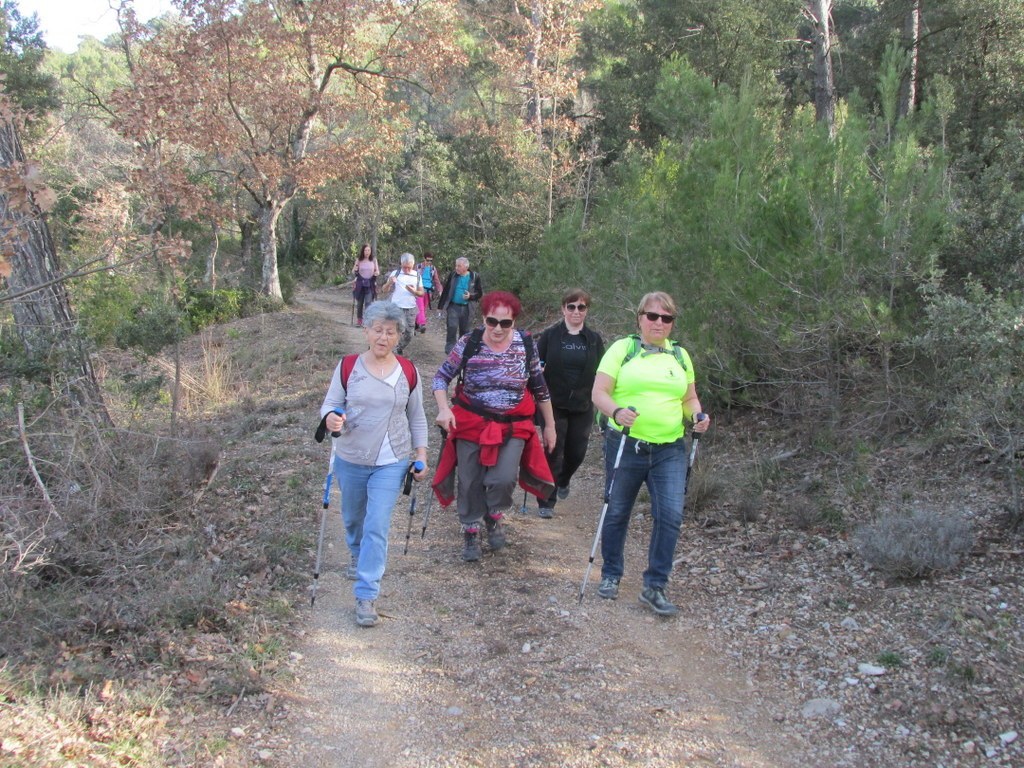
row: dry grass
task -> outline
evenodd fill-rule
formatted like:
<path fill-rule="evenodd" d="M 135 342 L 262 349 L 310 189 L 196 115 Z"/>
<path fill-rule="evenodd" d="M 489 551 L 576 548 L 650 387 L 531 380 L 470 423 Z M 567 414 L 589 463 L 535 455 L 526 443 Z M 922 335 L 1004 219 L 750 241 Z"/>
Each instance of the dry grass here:
<path fill-rule="evenodd" d="M 295 456 L 296 409 L 315 397 L 300 386 L 308 381 L 319 393 L 330 372 L 309 374 L 335 353 L 295 344 L 295 339 L 315 339 L 320 331 L 315 320 L 286 313 L 270 319 L 251 318 L 188 340 L 181 353 L 186 418 L 171 437 L 167 389 L 144 402 L 127 389 L 108 390 L 120 428 L 111 431 L 75 418 L 55 405 L 33 411 L 26 429 L 40 477 L 59 515 L 48 511 L 16 438 L 0 443 L 0 653 L 6 664 L 0 675 L 0 765 L 250 765 L 244 745 L 229 737 L 225 717 L 241 698 L 257 696 L 279 667 L 251 649 L 279 647 L 280 623 L 290 621 L 296 584 L 307 577 L 309 534 L 296 510 L 305 508 L 304 490 L 322 483 L 319 463 L 279 479 L 271 477 L 275 462 Z M 148 370 L 128 355 L 110 355 L 106 360 L 106 381 L 114 385 L 129 368 L 136 382 L 159 372 L 173 374 L 173 362 L 150 361 Z M 251 398 L 249 381 L 259 382 L 260 401 Z M 225 441 L 242 441 L 225 455 Z M 263 381 L 269 363 L 276 378 Z"/>

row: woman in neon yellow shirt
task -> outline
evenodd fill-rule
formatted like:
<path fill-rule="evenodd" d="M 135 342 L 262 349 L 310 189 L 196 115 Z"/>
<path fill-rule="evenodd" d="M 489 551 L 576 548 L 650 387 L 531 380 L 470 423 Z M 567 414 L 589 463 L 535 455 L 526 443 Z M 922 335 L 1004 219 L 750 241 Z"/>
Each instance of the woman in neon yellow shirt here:
<path fill-rule="evenodd" d="M 710 424 L 696 393 L 692 363 L 687 352 L 670 340 L 676 314 L 675 301 L 665 292 L 651 292 L 640 300 L 637 316 L 639 334 L 615 341 L 599 363 L 592 394 L 595 407 L 610 420 L 605 436 L 606 490 L 614 473 L 614 478 L 601 533 L 603 566 L 598 593 L 604 599 L 616 599 L 624 567 L 624 545 L 632 509 L 641 485 L 646 483 L 651 499 L 652 529 L 640 601 L 660 615 L 673 616 L 679 611 L 664 595 L 682 522 L 688 468 L 684 422 L 695 420 L 694 431 L 704 433 Z M 626 441 L 617 470 L 614 465 L 622 439 Z"/>

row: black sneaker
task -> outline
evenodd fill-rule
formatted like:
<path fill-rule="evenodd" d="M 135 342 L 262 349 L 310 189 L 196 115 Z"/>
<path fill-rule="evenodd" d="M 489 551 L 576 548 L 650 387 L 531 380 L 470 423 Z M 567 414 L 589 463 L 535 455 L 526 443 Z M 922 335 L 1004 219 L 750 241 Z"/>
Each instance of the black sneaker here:
<path fill-rule="evenodd" d="M 479 560 L 482 555 L 479 533 L 477 530 L 464 530 L 464 537 L 465 543 L 462 557 L 464 561 L 470 562 Z"/>
<path fill-rule="evenodd" d="M 489 514 L 484 517 L 486 526 L 488 541 L 491 550 L 496 551 L 502 549 L 506 544 L 506 539 L 503 524 L 501 520 L 502 516 L 492 517 Z"/>
<path fill-rule="evenodd" d="M 619 588 L 619 580 L 607 577 L 601 579 L 598 589 L 598 595 L 603 598 L 613 600 L 617 599 Z"/>
<path fill-rule="evenodd" d="M 650 587 L 644 589 L 639 596 L 640 601 L 648 606 L 656 613 L 663 616 L 675 616 L 678 612 L 678 608 L 666 598 L 663 588 L 657 587 Z"/>
<path fill-rule="evenodd" d="M 568 485 L 564 486 L 558 486 L 556 489 L 556 495 L 559 500 L 563 500 L 567 498 L 570 493 L 570 489 Z"/>

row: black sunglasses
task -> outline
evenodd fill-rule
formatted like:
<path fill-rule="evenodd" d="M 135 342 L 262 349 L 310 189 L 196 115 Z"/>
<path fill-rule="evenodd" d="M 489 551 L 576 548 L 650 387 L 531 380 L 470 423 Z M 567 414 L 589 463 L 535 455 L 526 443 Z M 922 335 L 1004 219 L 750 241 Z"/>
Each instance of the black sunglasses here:
<path fill-rule="evenodd" d="M 565 309 L 568 311 L 573 312 L 577 311 L 584 312 L 588 309 L 588 305 L 582 303 L 576 304 L 570 303 L 565 305 Z"/>
<path fill-rule="evenodd" d="M 508 329 L 512 327 L 514 323 L 514 319 L 503 319 L 499 320 L 498 318 L 488 316 L 484 318 L 486 324 L 492 328 L 499 326 L 504 329 Z"/>
<path fill-rule="evenodd" d="M 661 314 L 653 312 L 641 312 L 640 315 L 645 316 L 649 321 L 653 322 L 659 319 L 666 324 L 670 324 L 674 322 L 676 316 L 665 314 Z"/>

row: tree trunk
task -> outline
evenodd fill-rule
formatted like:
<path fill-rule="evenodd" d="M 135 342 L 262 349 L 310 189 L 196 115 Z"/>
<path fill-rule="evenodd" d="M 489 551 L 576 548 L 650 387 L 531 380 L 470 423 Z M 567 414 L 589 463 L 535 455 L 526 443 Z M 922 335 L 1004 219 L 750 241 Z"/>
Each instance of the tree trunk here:
<path fill-rule="evenodd" d="M 904 24 L 904 38 L 909 54 L 909 65 L 906 79 L 903 84 L 898 109 L 898 116 L 903 117 L 910 115 L 916 107 L 918 90 L 919 64 L 919 46 L 921 22 L 921 9 L 920 0 L 912 0 L 911 6 L 907 13 Z"/>
<path fill-rule="evenodd" d="M 216 285 L 217 281 L 216 274 L 216 261 L 219 249 L 219 226 L 216 221 L 211 224 L 212 236 L 212 242 L 206 260 L 206 272 L 204 278 L 204 284 L 212 290 L 216 290 Z"/>
<path fill-rule="evenodd" d="M 814 92 L 816 120 L 826 124 L 830 136 L 834 136 L 836 99 L 831 52 L 831 18 L 832 0 L 807 0 L 805 13 L 811 22 L 814 53 Z"/>
<path fill-rule="evenodd" d="M 283 301 L 278 268 L 276 229 L 277 222 L 286 201 L 268 201 L 261 204 L 258 216 L 260 232 L 260 252 L 262 264 L 261 293 L 276 300 Z"/>
<path fill-rule="evenodd" d="M 541 49 L 543 42 L 543 27 L 544 11 L 538 0 L 534 0 L 531 4 L 531 14 L 530 23 L 532 35 L 526 54 L 526 59 L 529 72 L 529 81 L 526 85 L 528 93 L 528 98 L 526 108 L 526 122 L 533 129 L 539 146 L 543 146 L 543 96 L 541 92 L 540 61 Z"/>
<path fill-rule="evenodd" d="M 257 225 L 256 221 L 248 215 L 238 220 L 240 236 L 240 262 L 243 267 L 244 280 L 246 287 L 258 290 L 260 286 L 261 271 L 256 255 Z"/>
<path fill-rule="evenodd" d="M 67 396 L 74 407 L 86 410 L 106 424 L 111 424 L 90 359 L 76 333 L 77 325 L 61 275 L 59 262 L 45 216 L 37 203 L 38 185 L 27 177 L 28 169 L 16 126 L 9 117 L 0 118 L 0 176 L 5 182 L 0 188 L 0 244 L 9 257 L 11 270 L 7 281 L 17 333 L 29 357 L 45 362 L 59 389 Z"/>

